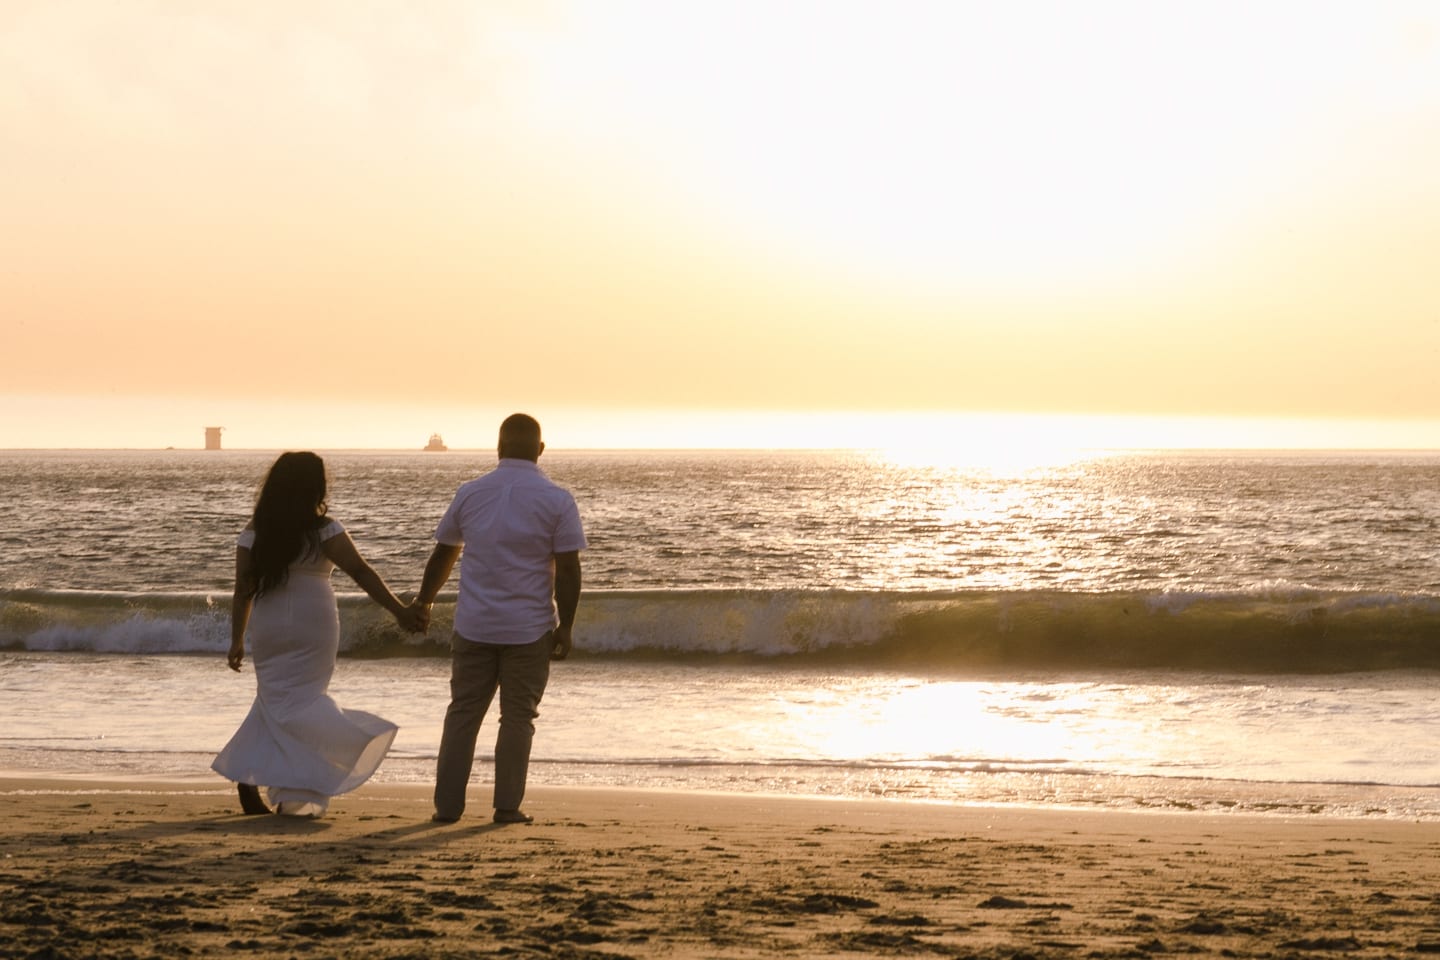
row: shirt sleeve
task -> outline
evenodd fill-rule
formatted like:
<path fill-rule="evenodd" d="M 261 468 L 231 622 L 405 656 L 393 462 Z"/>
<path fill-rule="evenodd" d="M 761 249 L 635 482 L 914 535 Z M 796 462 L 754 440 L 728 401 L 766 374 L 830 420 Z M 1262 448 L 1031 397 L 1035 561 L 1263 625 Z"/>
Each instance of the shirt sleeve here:
<path fill-rule="evenodd" d="M 235 546 L 246 549 L 253 549 L 256 537 L 254 529 L 250 528 L 245 528 L 237 538 Z"/>
<path fill-rule="evenodd" d="M 564 553 L 582 550 L 588 546 L 583 530 L 577 506 L 572 496 L 567 495 L 566 503 L 560 514 L 560 518 L 555 531 L 552 550 L 556 553 Z"/>
<path fill-rule="evenodd" d="M 464 546 L 464 538 L 459 519 L 461 497 L 457 494 L 438 524 L 434 537 L 437 542 L 449 546 Z"/>

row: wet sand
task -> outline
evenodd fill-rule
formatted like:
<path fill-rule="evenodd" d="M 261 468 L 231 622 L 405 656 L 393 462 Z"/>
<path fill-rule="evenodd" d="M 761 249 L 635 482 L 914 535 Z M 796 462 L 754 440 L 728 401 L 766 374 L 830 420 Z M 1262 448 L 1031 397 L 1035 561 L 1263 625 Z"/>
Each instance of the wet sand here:
<path fill-rule="evenodd" d="M 336 800 L 322 821 L 241 816 L 230 788 L 150 782 L 109 783 L 0 777 L 6 812 L 0 837 L 0 957 L 294 956 L 299 957 L 713 958 L 912 956 L 924 957 L 1399 956 L 1440 953 L 1440 825 L 1401 822 L 989 808 L 595 789 L 532 789 L 527 806 L 534 824 L 497 826 L 488 822 L 487 787 L 472 789 L 472 817 L 451 825 L 433 825 L 425 786 L 372 784 Z"/>

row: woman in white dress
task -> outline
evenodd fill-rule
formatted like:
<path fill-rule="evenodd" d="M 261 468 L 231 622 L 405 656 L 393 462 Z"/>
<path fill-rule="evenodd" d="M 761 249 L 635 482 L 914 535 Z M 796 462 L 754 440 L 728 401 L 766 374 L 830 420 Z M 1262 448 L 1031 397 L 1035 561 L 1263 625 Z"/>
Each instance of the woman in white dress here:
<path fill-rule="evenodd" d="M 239 672 L 248 638 L 256 672 L 257 694 L 247 717 L 211 766 L 236 784 L 245 814 L 270 813 L 259 792 L 262 785 L 280 814 L 317 817 L 324 814 L 330 797 L 355 789 L 374 774 L 399 729 L 396 725 L 370 713 L 340 708 L 327 694 L 339 644 L 339 617 L 329 574 L 338 566 L 410 631 L 422 630 L 420 610 L 402 603 L 361 555 L 339 522 L 327 518 L 324 462 L 312 452 L 283 453 L 271 468 L 259 495 L 252 519 L 237 541 L 229 667 Z"/>

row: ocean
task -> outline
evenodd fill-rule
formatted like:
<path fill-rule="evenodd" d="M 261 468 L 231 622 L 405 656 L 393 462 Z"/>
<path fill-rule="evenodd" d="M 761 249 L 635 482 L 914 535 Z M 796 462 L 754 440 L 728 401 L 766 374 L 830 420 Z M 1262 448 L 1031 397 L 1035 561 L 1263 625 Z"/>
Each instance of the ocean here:
<path fill-rule="evenodd" d="M 873 452 L 546 452 L 541 467 L 576 495 L 590 540 L 574 657 L 556 668 L 540 711 L 531 782 L 942 802 L 1440 820 L 1440 537 L 1440 453 L 1104 452 L 996 467 Z M 234 546 L 273 451 L 8 451 L 0 465 L 0 770 L 74 777 L 158 778 L 226 788 L 207 768 L 250 704 L 254 676 L 224 667 Z M 406 637 L 339 572 L 344 650 L 331 691 L 341 704 L 382 714 L 402 727 L 378 781 L 429 781 L 448 693 L 444 648 L 455 583 L 442 595 L 429 638 Z M 417 587 L 435 524 L 458 484 L 493 465 L 493 452 L 326 452 L 332 513 L 397 592 Z M 486 790 L 489 724 L 475 789 Z"/>

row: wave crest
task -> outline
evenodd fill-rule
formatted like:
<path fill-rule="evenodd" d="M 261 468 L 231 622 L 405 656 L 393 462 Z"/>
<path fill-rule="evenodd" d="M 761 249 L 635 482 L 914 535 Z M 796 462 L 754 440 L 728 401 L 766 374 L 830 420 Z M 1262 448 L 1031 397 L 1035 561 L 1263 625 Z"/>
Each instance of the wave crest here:
<path fill-rule="evenodd" d="M 577 656 L 682 659 L 727 658 L 792 659 L 923 670 L 999 666 L 1038 668 L 1161 668 L 1245 672 L 1335 672 L 1384 669 L 1440 668 L 1440 598 L 1427 595 L 1335 592 L 1269 586 L 1233 593 L 1145 592 L 982 591 L 945 593 L 836 591 L 614 591 L 586 593 L 576 630 Z M 8 649 L 118 653 L 222 653 L 228 644 L 228 597 L 198 594 L 135 594 L 16 590 L 0 592 L 0 645 Z M 407 637 L 364 596 L 341 596 L 342 652 L 359 657 L 444 655 L 447 647 L 454 596 L 441 597 L 429 637 Z"/>

